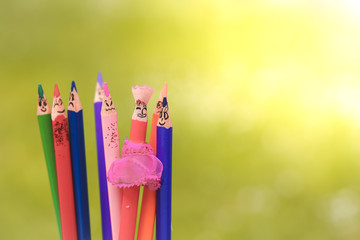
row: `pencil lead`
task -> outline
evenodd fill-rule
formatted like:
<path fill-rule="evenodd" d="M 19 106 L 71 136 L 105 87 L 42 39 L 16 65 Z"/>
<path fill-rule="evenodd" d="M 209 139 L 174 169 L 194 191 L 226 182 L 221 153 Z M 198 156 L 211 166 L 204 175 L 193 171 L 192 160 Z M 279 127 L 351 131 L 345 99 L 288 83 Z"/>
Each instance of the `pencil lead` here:
<path fill-rule="evenodd" d="M 163 107 L 166 107 L 168 105 L 167 101 L 167 97 L 164 97 L 163 100 L 163 104 L 162 102 Z"/>
<path fill-rule="evenodd" d="M 104 84 L 104 93 L 106 97 L 109 97 L 109 91 L 108 86 L 106 81 Z"/>
<path fill-rule="evenodd" d="M 101 72 L 98 72 L 98 74 L 97 81 L 100 86 L 103 86 L 103 80 Z"/>
<path fill-rule="evenodd" d="M 74 88 L 77 93 L 77 87 L 76 89 L 75 81 L 72 81 L 71 88 L 71 92 L 72 90 L 73 92 Z"/>
<path fill-rule="evenodd" d="M 43 89 L 41 84 L 38 84 L 38 94 L 40 99 L 41 97 L 41 100 L 44 96 L 43 97 L 44 94 Z"/>
<path fill-rule="evenodd" d="M 59 85 L 55 84 L 54 95 L 54 97 L 59 97 L 60 95 L 59 88 L 58 90 L 58 86 Z"/>
<path fill-rule="evenodd" d="M 160 96 L 165 97 L 167 96 L 167 82 L 164 82 L 160 95 Z"/>

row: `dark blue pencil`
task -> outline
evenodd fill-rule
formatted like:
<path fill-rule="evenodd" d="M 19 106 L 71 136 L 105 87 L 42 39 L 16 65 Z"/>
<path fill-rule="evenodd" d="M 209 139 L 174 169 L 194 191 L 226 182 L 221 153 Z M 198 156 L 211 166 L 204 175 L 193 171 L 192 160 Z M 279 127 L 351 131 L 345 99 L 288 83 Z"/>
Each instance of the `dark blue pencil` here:
<path fill-rule="evenodd" d="M 81 105 L 75 84 L 74 80 L 72 83 L 71 90 L 68 107 L 68 115 L 70 138 L 71 157 L 74 189 L 75 204 L 77 228 L 78 240 L 87 240 L 91 239 L 88 194 L 87 181 L 86 164 L 85 147 L 84 136 L 83 113 Z"/>
<path fill-rule="evenodd" d="M 104 149 L 103 137 L 101 115 L 101 111 L 104 91 L 103 93 L 103 83 L 101 73 L 98 73 L 98 77 L 97 82 L 95 94 L 94 104 L 95 122 L 96 131 L 97 153 L 98 164 L 99 186 L 100 198 L 101 210 L 102 228 L 102 232 L 103 240 L 112 240 L 112 233 L 110 216 L 109 203 L 107 182 L 107 178 L 106 169 Z"/>
<path fill-rule="evenodd" d="M 171 240 L 171 212 L 172 206 L 171 202 L 172 190 L 172 126 L 168 110 L 167 98 L 165 96 L 163 100 L 163 105 L 160 113 L 158 122 L 157 127 L 157 156 L 163 164 L 163 171 L 161 179 L 161 187 L 157 190 L 156 213 L 156 240 Z"/>

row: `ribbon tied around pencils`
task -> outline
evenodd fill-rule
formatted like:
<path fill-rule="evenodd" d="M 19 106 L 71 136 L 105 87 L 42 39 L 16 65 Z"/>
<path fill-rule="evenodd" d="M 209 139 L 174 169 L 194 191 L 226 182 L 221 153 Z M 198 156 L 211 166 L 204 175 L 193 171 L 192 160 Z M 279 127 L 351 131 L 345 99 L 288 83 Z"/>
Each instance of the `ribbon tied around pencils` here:
<path fill-rule="evenodd" d="M 122 158 L 116 160 L 112 163 L 108 172 L 108 178 L 109 182 L 118 187 L 122 188 L 136 186 L 147 186 L 151 190 L 157 190 L 160 186 L 160 180 L 163 170 L 163 166 L 161 162 L 154 154 L 153 150 L 149 144 L 145 143 L 135 144 L 128 140 L 125 140 L 122 150 Z"/>

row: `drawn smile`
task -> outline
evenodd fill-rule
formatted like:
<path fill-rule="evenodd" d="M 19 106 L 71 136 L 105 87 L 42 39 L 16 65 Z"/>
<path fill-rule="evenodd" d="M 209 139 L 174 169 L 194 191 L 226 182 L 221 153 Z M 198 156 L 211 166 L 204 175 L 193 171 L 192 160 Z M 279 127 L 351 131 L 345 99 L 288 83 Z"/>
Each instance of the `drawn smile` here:
<path fill-rule="evenodd" d="M 46 112 L 47 109 L 45 108 L 41 108 L 42 113 L 43 112 Z"/>
<path fill-rule="evenodd" d="M 140 118 L 144 118 L 148 115 L 139 113 L 136 115 Z"/>
<path fill-rule="evenodd" d="M 106 109 L 104 110 L 106 111 L 115 110 L 115 108 L 108 108 Z"/>
<path fill-rule="evenodd" d="M 162 123 L 160 120 L 159 125 L 163 126 L 164 125 L 165 125 L 166 122 L 165 121 Z"/>
<path fill-rule="evenodd" d="M 63 111 L 56 111 L 59 113 L 64 113 L 65 112 L 65 108 Z"/>

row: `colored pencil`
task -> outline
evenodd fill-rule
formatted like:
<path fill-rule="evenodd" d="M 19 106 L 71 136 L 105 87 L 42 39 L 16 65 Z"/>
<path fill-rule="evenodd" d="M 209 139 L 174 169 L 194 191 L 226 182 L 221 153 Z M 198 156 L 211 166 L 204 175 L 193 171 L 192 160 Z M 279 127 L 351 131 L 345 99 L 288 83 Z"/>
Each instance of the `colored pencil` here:
<path fill-rule="evenodd" d="M 55 156 L 58 185 L 59 201 L 62 233 L 63 240 L 72 240 L 77 239 L 77 234 L 75 210 L 74 196 L 72 176 L 70 148 L 68 128 L 68 124 L 64 106 L 57 85 L 55 86 L 51 117 L 52 121 Z"/>
<path fill-rule="evenodd" d="M 141 208 L 139 224 L 137 240 L 153 240 L 154 225 L 156 209 L 156 191 L 151 190 L 146 186 L 144 186 Z M 157 124 L 159 116 L 160 110 L 161 112 L 163 98 L 167 96 L 167 86 L 166 81 L 163 85 L 158 101 L 153 113 L 151 130 L 149 143 L 153 150 L 156 156 L 156 134 Z"/>
<path fill-rule="evenodd" d="M 130 141 L 137 144 L 140 143 L 144 143 L 146 139 L 146 132 L 148 119 L 147 118 L 147 104 L 154 90 L 147 86 L 139 87 L 141 86 L 134 86 L 132 90 L 136 105 L 132 118 L 130 134 Z M 135 234 L 137 214 L 138 207 L 139 193 L 140 186 L 132 186 L 134 187 L 123 188 L 123 199 L 121 208 L 120 233 L 118 239 L 121 240 L 134 240 Z"/>
<path fill-rule="evenodd" d="M 91 239 L 88 195 L 87 178 L 86 166 L 85 145 L 84 135 L 83 112 L 74 80 L 72 82 L 70 96 L 68 104 L 68 117 L 70 137 L 71 157 L 73 180 L 75 199 L 75 204 L 76 216 L 78 239 L 81 240 L 86 240 Z"/>
<path fill-rule="evenodd" d="M 167 99 L 165 96 L 163 100 L 163 105 L 160 113 L 158 122 L 157 127 L 157 156 L 163 164 L 163 172 L 161 178 L 161 187 L 157 190 L 156 221 L 156 240 L 171 240 L 171 208 L 172 210 L 171 202 L 172 180 L 172 124 L 169 116 Z"/>
<path fill-rule="evenodd" d="M 118 130 L 117 113 L 111 97 L 109 91 L 107 83 L 105 81 L 104 86 L 104 98 L 102 107 L 101 112 L 101 116 L 103 136 L 105 158 L 106 168 L 106 173 L 108 172 L 112 162 L 119 158 L 120 158 L 120 146 L 119 141 Z M 118 188 L 107 182 L 110 214 L 112 234 L 112 239 L 118 239 L 120 226 L 121 209 L 122 199 L 122 189 Z"/>
<path fill-rule="evenodd" d="M 51 190 L 52 198 L 56 216 L 60 239 L 62 239 L 61 228 L 60 212 L 59 205 L 59 201 L 56 169 L 55 158 L 52 126 L 51 115 L 51 110 L 42 88 L 41 83 L 38 86 L 38 98 L 37 115 L 40 132 L 45 158 L 48 174 L 49 181 Z"/>
<path fill-rule="evenodd" d="M 103 82 L 102 77 L 99 71 L 98 75 L 95 93 L 94 104 L 95 122 L 96 134 L 97 152 L 98 166 L 99 186 L 100 198 L 101 210 L 101 214 L 102 232 L 103 240 L 112 240 L 111 224 L 110 217 L 109 202 L 107 182 L 106 167 L 105 160 L 104 147 L 102 126 L 101 115 L 102 102 L 104 97 L 104 93 Z"/>

